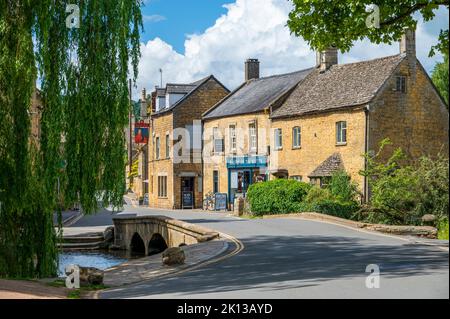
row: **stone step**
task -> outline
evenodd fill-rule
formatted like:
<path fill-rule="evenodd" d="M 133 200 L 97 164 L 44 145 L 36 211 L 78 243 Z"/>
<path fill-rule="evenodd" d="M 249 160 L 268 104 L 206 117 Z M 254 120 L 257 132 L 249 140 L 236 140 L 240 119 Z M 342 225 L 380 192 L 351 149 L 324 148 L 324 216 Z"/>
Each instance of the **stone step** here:
<path fill-rule="evenodd" d="M 88 243 L 99 242 L 104 240 L 103 234 L 100 236 L 71 236 L 63 237 L 63 243 Z"/>
<path fill-rule="evenodd" d="M 70 249 L 79 250 L 88 249 L 90 250 L 99 249 L 103 243 L 103 240 L 100 241 L 88 242 L 63 243 L 61 243 L 57 246 L 60 248 L 65 249 L 63 250 Z"/>

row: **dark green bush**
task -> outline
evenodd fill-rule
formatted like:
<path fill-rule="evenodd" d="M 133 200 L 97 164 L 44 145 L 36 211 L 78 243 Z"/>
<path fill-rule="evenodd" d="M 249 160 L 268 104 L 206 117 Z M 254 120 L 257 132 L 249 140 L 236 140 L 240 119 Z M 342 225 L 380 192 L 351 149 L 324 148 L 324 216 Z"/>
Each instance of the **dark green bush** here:
<path fill-rule="evenodd" d="M 271 181 L 258 183 L 251 185 L 248 190 L 247 195 L 251 210 L 254 215 L 275 214 L 290 213 L 297 212 L 299 208 L 299 204 L 301 203 L 311 187 L 309 184 L 293 180 L 281 179 L 277 179 Z"/>
<path fill-rule="evenodd" d="M 322 200 L 324 201 L 317 202 L 310 205 L 310 211 L 321 213 L 338 217 L 347 219 L 351 219 L 355 212 L 359 210 L 359 205 L 355 202 L 340 202 L 336 200 Z"/>

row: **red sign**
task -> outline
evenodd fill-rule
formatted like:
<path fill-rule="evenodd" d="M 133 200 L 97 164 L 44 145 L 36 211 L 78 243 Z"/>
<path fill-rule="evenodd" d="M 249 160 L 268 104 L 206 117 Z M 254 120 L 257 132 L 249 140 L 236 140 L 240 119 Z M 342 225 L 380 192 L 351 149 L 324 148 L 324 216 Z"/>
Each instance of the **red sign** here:
<path fill-rule="evenodd" d="M 149 124 L 145 123 L 142 121 L 140 122 L 135 123 L 135 127 L 134 131 L 135 141 L 136 144 L 146 144 L 148 143 L 149 135 Z"/>

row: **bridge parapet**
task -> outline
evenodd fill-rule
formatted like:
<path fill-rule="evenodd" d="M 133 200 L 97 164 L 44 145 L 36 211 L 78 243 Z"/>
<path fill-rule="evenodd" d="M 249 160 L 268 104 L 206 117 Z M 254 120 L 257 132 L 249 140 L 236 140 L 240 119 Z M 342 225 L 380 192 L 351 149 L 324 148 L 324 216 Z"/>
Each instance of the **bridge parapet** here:
<path fill-rule="evenodd" d="M 139 235 L 145 246 L 145 254 L 148 255 L 151 247 L 149 247 L 153 237 L 159 234 L 165 241 L 168 247 L 177 247 L 181 245 L 188 245 L 212 240 L 219 237 L 219 233 L 203 227 L 178 220 L 165 216 L 132 216 L 126 215 L 124 216 L 118 216 L 113 219 L 115 229 L 114 234 L 114 243 L 117 248 L 127 250 L 131 250 L 132 239 L 135 234 Z"/>

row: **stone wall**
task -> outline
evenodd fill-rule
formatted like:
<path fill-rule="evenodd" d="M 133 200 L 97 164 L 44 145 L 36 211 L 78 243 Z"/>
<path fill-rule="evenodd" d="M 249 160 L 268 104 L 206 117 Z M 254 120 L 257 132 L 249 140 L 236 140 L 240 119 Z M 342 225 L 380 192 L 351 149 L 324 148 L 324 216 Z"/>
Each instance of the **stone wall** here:
<path fill-rule="evenodd" d="M 200 146 L 197 150 L 193 150 L 190 154 L 182 154 L 184 162 L 174 163 L 174 146 L 178 141 L 178 136 L 173 136 L 174 129 L 181 128 L 185 128 L 197 121 L 201 133 L 201 115 L 227 95 L 228 91 L 212 77 L 207 82 L 202 85 L 193 92 L 172 111 L 153 116 L 151 135 L 149 170 L 150 182 L 154 186 L 149 189 L 150 206 L 165 208 L 181 208 L 181 175 L 186 174 L 194 174 L 194 188 L 195 208 L 201 208 L 203 200 L 203 189 L 197 186 L 202 184 L 201 141 L 197 141 Z M 168 178 L 167 198 L 158 198 L 158 175 L 166 175 Z M 160 138 L 160 160 L 155 160 L 155 139 L 158 135 Z M 166 159 L 166 134 L 170 134 L 171 143 L 170 148 L 170 159 Z M 195 154 L 195 161 L 192 155 Z M 156 133 L 153 138 L 152 133 Z"/>
<path fill-rule="evenodd" d="M 169 158 L 166 158 L 166 135 L 169 134 L 171 136 L 173 128 L 173 115 L 171 112 L 152 118 L 151 123 L 149 142 L 149 206 L 171 209 L 173 208 L 174 199 L 173 166 L 172 161 L 173 155 L 170 151 Z M 162 198 L 158 196 L 158 176 L 167 176 L 167 197 Z M 156 137 L 160 137 L 160 158 L 156 160 L 156 149 L 155 147 Z M 173 149 L 172 144 L 170 148 L 171 152 Z"/>
<path fill-rule="evenodd" d="M 360 108 L 353 110 L 343 110 L 330 113 L 324 113 L 292 118 L 276 119 L 272 121 L 272 131 L 277 128 L 281 128 L 283 137 L 283 146 L 282 150 L 275 150 L 272 143 L 272 152 L 270 160 L 270 169 L 286 169 L 290 176 L 302 176 L 302 181 L 309 182 L 308 175 L 324 161 L 334 153 L 339 153 L 342 158 L 345 170 L 349 173 L 352 179 L 357 182 L 362 191 L 364 179 L 359 175 L 359 171 L 364 168 L 364 159 L 362 155 L 365 151 L 365 115 L 363 110 Z M 344 145 L 336 145 L 336 121 L 347 121 L 347 143 Z M 292 129 L 297 126 L 301 127 L 301 147 L 297 149 L 293 148 L 292 137 Z"/>
<path fill-rule="evenodd" d="M 393 142 L 392 146 L 386 147 L 385 158 L 397 147 L 401 147 L 410 158 L 417 159 L 424 155 L 436 156 L 440 152 L 448 157 L 449 147 L 448 140 L 449 114 L 445 104 L 441 101 L 428 76 L 418 60 L 414 67 L 407 59 L 401 63 L 393 76 L 389 79 L 376 99 L 370 106 L 369 143 L 370 149 L 376 151 L 381 140 L 388 138 Z M 406 84 L 406 93 L 396 92 L 396 75 L 403 75 L 407 77 Z"/>
<path fill-rule="evenodd" d="M 205 194 L 213 191 L 213 171 L 217 170 L 219 173 L 219 193 L 228 193 L 228 172 L 226 164 L 226 157 L 233 156 L 230 147 L 229 125 L 235 125 L 237 132 L 237 156 L 249 155 L 249 124 L 255 122 L 257 127 L 258 150 L 256 155 L 267 155 L 267 146 L 270 145 L 270 138 L 269 134 L 270 122 L 268 115 L 263 113 L 241 115 L 209 120 L 204 122 L 205 141 L 203 153 L 204 161 L 204 190 Z M 225 152 L 222 154 L 213 154 L 213 143 L 212 136 L 214 127 L 218 128 L 221 135 L 224 139 Z"/>

